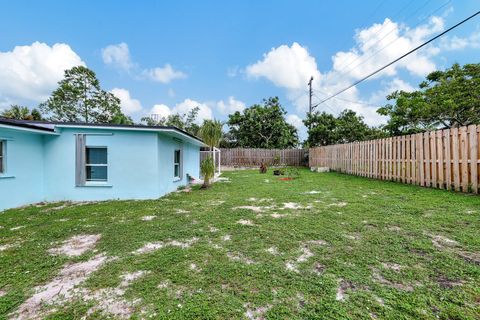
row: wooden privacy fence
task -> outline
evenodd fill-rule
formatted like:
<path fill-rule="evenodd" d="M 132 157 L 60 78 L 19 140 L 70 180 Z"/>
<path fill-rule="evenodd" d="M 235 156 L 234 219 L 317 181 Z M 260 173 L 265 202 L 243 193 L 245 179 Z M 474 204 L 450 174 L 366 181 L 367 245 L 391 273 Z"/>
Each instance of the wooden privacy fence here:
<path fill-rule="evenodd" d="M 247 148 L 235 148 L 231 149 L 221 149 L 221 166 L 239 166 L 243 167 L 258 166 L 264 161 L 267 165 L 273 165 L 277 159 L 279 164 L 283 164 L 291 166 L 303 166 L 307 165 L 305 156 L 306 150 L 304 149 L 269 149 Z"/>
<path fill-rule="evenodd" d="M 313 148 L 309 150 L 309 167 L 328 167 L 333 170 L 355 175 L 385 180 L 389 180 L 429 187 L 468 192 L 479 193 L 480 135 L 480 125 L 472 125 L 465 127 L 439 130 L 430 132 L 359 142 Z"/>

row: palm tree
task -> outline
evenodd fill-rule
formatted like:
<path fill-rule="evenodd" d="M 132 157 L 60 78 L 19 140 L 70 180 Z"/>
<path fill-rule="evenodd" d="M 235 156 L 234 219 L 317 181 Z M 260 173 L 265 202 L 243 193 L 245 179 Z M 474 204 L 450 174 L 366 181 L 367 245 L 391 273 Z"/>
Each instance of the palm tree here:
<path fill-rule="evenodd" d="M 204 142 L 204 143 L 208 145 L 211 151 L 218 146 L 222 137 L 222 129 L 223 125 L 220 121 L 216 120 L 204 120 L 203 124 L 199 131 L 200 136 Z M 207 158 L 202 161 L 200 169 L 202 174 L 204 177 L 204 183 L 202 188 L 208 188 L 210 184 L 210 180 L 214 175 L 214 163 L 210 154 Z"/>
<path fill-rule="evenodd" d="M 40 114 L 38 110 L 34 109 L 31 112 L 27 107 L 16 105 L 12 105 L 10 109 L 3 111 L 0 115 L 1 116 L 5 118 L 21 120 L 42 120 L 41 114 Z"/>

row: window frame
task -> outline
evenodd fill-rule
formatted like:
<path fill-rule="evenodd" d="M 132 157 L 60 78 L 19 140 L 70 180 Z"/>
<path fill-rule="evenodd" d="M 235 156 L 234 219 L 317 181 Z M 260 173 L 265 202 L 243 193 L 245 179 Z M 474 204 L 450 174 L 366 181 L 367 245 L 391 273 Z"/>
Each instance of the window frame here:
<path fill-rule="evenodd" d="M 6 162 L 7 156 L 7 145 L 7 140 L 3 139 L 0 139 L 0 175 L 5 175 L 7 171 L 7 160 Z"/>
<path fill-rule="evenodd" d="M 182 149 L 180 148 L 176 148 L 174 149 L 173 162 L 173 169 L 174 169 L 173 173 L 174 177 L 174 181 L 178 181 L 182 179 Z M 178 175 L 176 175 L 176 169 L 178 165 Z M 176 162 L 177 154 L 178 151 L 178 162 Z"/>
<path fill-rule="evenodd" d="M 108 161 L 108 147 L 106 146 L 92 146 L 89 145 L 85 146 L 85 182 L 88 184 L 102 183 L 106 183 L 109 181 L 108 176 L 108 166 L 109 168 Z M 103 164 L 91 164 L 87 163 L 88 148 L 89 149 L 105 149 L 106 151 L 106 157 L 107 163 Z M 106 178 L 104 179 L 88 179 L 88 174 L 87 176 L 88 168 L 89 167 L 106 167 Z"/>

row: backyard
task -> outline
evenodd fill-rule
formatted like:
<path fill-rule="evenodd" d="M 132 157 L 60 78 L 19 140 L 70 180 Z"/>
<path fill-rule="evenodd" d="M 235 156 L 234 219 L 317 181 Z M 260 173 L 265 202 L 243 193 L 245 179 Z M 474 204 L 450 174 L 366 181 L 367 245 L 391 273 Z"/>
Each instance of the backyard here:
<path fill-rule="evenodd" d="M 302 168 L 298 179 L 282 182 L 270 172 L 261 175 L 256 171 L 236 171 L 224 173 L 223 179 L 205 191 L 195 186 L 191 192 L 176 192 L 158 200 L 142 201 L 113 201 L 93 203 L 60 203 L 35 205 L 0 212 L 0 318 L 85 318 L 252 319 L 329 319 L 333 318 L 378 319 L 478 319 L 480 312 L 480 197 L 332 173 L 314 173 Z"/>

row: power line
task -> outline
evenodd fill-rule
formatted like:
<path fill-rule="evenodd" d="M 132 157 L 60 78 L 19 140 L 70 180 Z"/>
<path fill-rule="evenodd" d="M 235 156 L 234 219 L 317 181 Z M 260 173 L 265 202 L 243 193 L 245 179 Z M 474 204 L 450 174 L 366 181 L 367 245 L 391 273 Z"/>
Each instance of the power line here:
<path fill-rule="evenodd" d="M 383 70 L 404 58 L 414 52 L 425 46 L 444 35 L 454 29 L 475 17 L 480 14 L 480 11 L 478 11 L 473 14 L 449 28 L 432 38 L 420 45 L 411 50 L 394 60 L 364 77 L 356 81 L 350 85 L 325 99 L 319 102 L 315 107 L 329 100 L 342 93 L 364 81 Z"/>
<path fill-rule="evenodd" d="M 374 57 L 379 53 L 397 41 L 401 38 L 401 36 L 397 36 L 397 37 L 393 39 L 385 45 L 376 51 L 371 54 L 365 59 L 351 68 L 344 72 L 342 77 L 340 79 L 349 74 L 354 70 L 360 66 L 364 64 Z M 433 11 L 423 19 L 417 24 L 414 26 L 416 27 L 426 20 L 431 16 L 440 10 L 451 2 L 451 0 L 450 0 L 445 3 Z M 364 57 L 360 56 L 358 56 L 358 57 L 348 64 L 343 68 L 340 71 L 344 70 L 347 66 L 351 65 L 354 62 Z M 385 35 L 374 44 L 378 43 L 385 38 L 395 30 L 395 28 L 393 28 L 390 32 Z"/>
<path fill-rule="evenodd" d="M 335 99 L 351 103 L 356 104 L 357 104 L 374 107 L 379 107 L 379 106 L 374 104 L 363 102 L 350 100 L 348 99 L 338 97 L 334 97 Z M 315 91 L 326 96 L 328 96 L 328 94 L 324 92 L 322 92 L 318 90 L 313 90 Z M 314 94 L 319 100 L 323 100 L 315 94 Z"/>
<path fill-rule="evenodd" d="M 379 30 L 377 30 L 369 40 L 368 39 L 364 45 L 365 46 L 371 42 L 369 41 L 371 41 L 376 38 L 376 36 L 382 33 L 385 27 L 386 26 L 382 24 L 382 25 Z M 339 66 L 338 68 L 338 72 L 344 71 L 343 70 L 354 62 L 361 58 L 361 56 L 359 56 L 350 62 L 346 62 Z M 411 7 L 409 6 L 417 0 L 411 0 L 410 2 L 394 15 L 392 17 L 397 18 L 398 15 L 404 10 L 409 7 Z M 376 41 L 376 42 L 372 44 L 372 47 L 376 45 L 381 39 Z M 420 8 L 419 7 L 411 17 L 412 17 L 417 13 Z M 424 5 L 429 4 L 427 3 L 431 0 L 427 0 L 425 4 Z M 392 19 L 393 22 L 393 18 Z"/>

